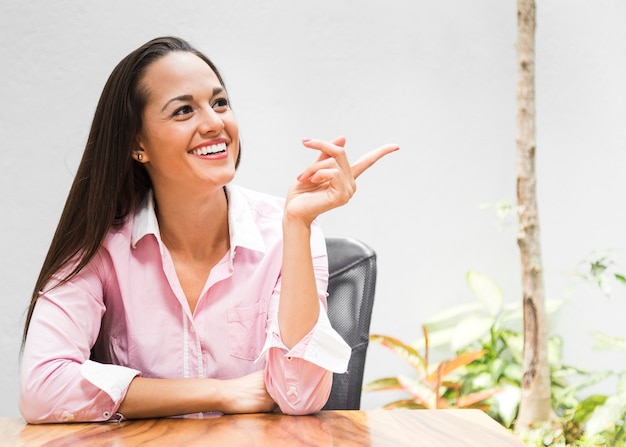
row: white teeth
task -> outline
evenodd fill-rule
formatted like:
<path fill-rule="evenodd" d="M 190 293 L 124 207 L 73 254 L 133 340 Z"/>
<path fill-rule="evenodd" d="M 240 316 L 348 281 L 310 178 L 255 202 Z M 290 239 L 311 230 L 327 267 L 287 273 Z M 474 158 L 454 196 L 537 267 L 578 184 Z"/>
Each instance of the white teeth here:
<path fill-rule="evenodd" d="M 225 151 L 226 149 L 226 143 L 219 143 L 219 144 L 208 146 L 204 146 L 204 147 L 192 150 L 191 153 L 195 155 L 205 155 L 212 154 Z"/>

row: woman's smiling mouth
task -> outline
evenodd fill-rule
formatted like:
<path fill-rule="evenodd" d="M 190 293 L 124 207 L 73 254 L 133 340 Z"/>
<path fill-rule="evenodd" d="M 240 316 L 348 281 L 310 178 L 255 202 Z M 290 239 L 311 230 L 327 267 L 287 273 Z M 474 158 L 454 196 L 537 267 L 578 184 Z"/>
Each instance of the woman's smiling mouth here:
<path fill-rule="evenodd" d="M 216 144 L 205 146 L 199 148 L 193 149 L 189 152 L 190 154 L 203 156 L 204 155 L 212 155 L 227 151 L 226 150 L 227 146 L 225 142 L 221 142 Z"/>

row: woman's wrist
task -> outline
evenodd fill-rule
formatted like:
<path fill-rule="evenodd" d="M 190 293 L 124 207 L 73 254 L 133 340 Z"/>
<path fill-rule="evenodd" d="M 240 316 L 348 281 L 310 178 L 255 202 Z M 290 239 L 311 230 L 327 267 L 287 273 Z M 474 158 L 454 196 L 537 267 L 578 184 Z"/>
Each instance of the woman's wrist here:
<path fill-rule="evenodd" d="M 295 234 L 302 233 L 310 233 L 310 230 L 313 219 L 303 218 L 302 216 L 291 214 L 286 211 L 283 217 L 282 224 L 284 234 L 290 232 Z"/>
<path fill-rule="evenodd" d="M 203 387 L 203 400 L 204 404 L 207 408 L 206 411 L 216 411 L 226 413 L 230 412 L 228 406 L 229 401 L 231 400 L 228 395 L 228 387 L 224 385 L 225 381 L 216 379 L 206 378 L 208 379 L 202 379 L 206 382 Z"/>

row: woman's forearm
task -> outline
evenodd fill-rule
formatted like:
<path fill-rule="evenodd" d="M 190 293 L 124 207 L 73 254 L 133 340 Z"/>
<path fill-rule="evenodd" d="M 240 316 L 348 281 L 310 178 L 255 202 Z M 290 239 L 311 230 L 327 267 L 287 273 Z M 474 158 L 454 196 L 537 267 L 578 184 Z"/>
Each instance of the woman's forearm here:
<path fill-rule="evenodd" d="M 224 380 L 205 378 L 175 379 L 161 379 L 137 377 L 130 384 L 125 397 L 118 410 L 126 419 L 152 418 L 163 417 L 213 411 L 227 413 L 251 413 L 272 411 L 276 405 L 267 392 L 264 381 L 263 370 L 236 379 Z"/>
<path fill-rule="evenodd" d="M 311 234 L 310 224 L 293 219 L 286 215 L 283 222 L 283 262 L 281 284 L 281 292 L 278 315 L 278 319 L 282 340 L 289 349 L 296 344 L 313 328 L 319 317 L 319 301 L 312 259 L 310 242 Z"/>
<path fill-rule="evenodd" d="M 118 411 L 128 419 L 151 418 L 172 416 L 210 411 L 220 411 L 221 406 L 220 387 L 215 385 L 217 381 L 210 379 L 160 379 L 137 377 L 130 384 L 125 397 L 120 406 Z"/>

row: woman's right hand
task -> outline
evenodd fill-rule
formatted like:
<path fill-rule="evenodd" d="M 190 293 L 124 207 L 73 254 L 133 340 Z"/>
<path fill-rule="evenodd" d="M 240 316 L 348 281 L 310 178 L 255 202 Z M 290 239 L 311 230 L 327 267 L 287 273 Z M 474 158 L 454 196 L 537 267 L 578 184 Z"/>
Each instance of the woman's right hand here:
<path fill-rule="evenodd" d="M 285 210 L 286 216 L 304 221 L 308 225 L 322 213 L 346 204 L 351 198 L 356 190 L 356 179 L 366 170 L 384 156 L 399 149 L 397 144 L 386 144 L 367 153 L 352 164 L 348 160 L 344 147 L 346 142 L 344 137 L 340 137 L 331 142 L 319 140 L 303 139 L 303 145 L 308 148 L 319 151 L 318 158 L 303 171 L 289 189 L 286 199 Z"/>
<path fill-rule="evenodd" d="M 261 370 L 242 377 L 223 381 L 224 389 L 224 397 L 221 411 L 225 413 L 249 413 L 270 412 L 274 410 L 277 406 L 273 399 L 269 395 L 265 386 L 264 371 Z"/>

